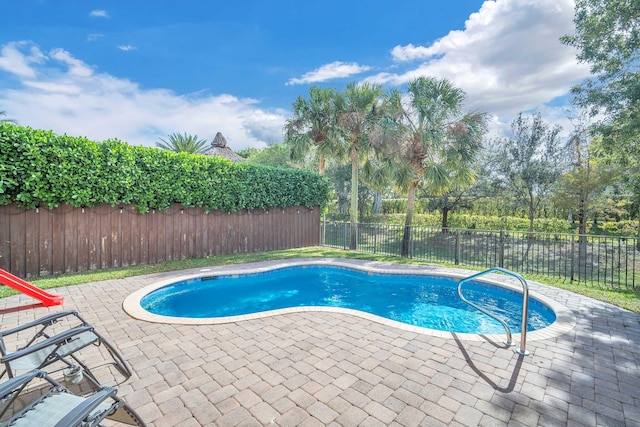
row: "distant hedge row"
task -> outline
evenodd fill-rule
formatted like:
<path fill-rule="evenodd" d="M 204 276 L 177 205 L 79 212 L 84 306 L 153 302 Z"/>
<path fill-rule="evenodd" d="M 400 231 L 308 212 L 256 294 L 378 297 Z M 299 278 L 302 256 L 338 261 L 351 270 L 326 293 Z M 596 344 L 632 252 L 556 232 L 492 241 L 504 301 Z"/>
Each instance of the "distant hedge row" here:
<path fill-rule="evenodd" d="M 152 209 L 166 209 L 175 202 L 188 206 L 202 206 L 207 211 L 219 210 L 231 212 L 243 209 L 249 210 L 291 206 L 325 206 L 330 196 L 330 185 L 327 179 L 319 175 L 305 171 L 264 167 L 241 163 L 234 163 L 224 158 L 174 152 L 153 148 L 129 145 L 118 140 L 95 142 L 85 138 L 56 135 L 50 131 L 37 130 L 2 122 L 0 126 L 0 204 L 5 205 L 15 202 L 24 207 L 33 208 L 37 206 L 55 207 L 64 202 L 77 207 L 104 204 L 134 204 L 141 213 Z"/>

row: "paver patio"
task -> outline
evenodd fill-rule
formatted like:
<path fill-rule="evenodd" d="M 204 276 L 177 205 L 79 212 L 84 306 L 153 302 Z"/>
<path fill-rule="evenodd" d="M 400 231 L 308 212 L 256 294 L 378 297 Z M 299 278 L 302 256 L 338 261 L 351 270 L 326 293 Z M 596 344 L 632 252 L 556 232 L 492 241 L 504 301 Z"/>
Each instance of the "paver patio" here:
<path fill-rule="evenodd" d="M 640 315 L 588 298 L 530 281 L 531 289 L 566 306 L 576 316 L 576 327 L 558 337 L 528 341 L 529 356 L 520 356 L 492 339 L 468 340 L 454 334 L 443 337 L 416 333 L 344 313 L 306 311 L 219 325 L 180 325 L 152 323 L 131 318 L 122 308 L 123 299 L 132 292 L 160 280 L 197 271 L 193 270 L 105 281 L 54 290 L 65 297 L 64 309 L 76 309 L 120 349 L 134 372 L 134 376 L 118 386 L 119 392 L 151 426 L 357 426 L 521 425 L 562 426 L 640 426 Z M 34 303 L 23 294 L 0 300 L 0 319 L 5 329 L 61 309 L 39 307 L 17 310 L 13 308 Z M 212 268 L 216 270 L 237 269 L 238 265 Z"/>

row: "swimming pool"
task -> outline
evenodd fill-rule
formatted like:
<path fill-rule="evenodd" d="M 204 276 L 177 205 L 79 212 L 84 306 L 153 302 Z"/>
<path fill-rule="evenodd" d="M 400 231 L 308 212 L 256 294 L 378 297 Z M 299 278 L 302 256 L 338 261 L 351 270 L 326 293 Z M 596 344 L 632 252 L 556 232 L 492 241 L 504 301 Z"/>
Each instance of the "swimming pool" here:
<path fill-rule="evenodd" d="M 498 322 L 461 301 L 457 294 L 457 278 L 437 275 L 382 273 L 324 264 L 320 265 L 303 265 L 280 268 L 248 274 L 235 274 L 194 277 L 165 284 L 138 297 L 140 306 L 146 311 L 162 317 L 191 319 L 226 318 L 272 312 L 275 310 L 306 307 L 328 307 L 360 311 L 417 327 L 442 331 L 479 334 L 500 334 L 505 331 Z M 490 311 L 505 320 L 515 334 L 520 332 L 522 294 L 506 287 L 491 283 L 477 281 L 464 286 L 465 297 L 485 307 L 491 307 Z M 556 320 L 556 314 L 550 306 L 535 298 L 530 298 L 528 324 L 528 330 L 533 331 L 546 328 Z"/>

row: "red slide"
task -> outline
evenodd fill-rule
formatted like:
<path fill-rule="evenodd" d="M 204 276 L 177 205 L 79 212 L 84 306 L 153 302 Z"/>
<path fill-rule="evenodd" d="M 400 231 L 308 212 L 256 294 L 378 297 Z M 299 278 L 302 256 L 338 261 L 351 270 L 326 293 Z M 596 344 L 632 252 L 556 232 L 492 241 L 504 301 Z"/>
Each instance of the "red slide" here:
<path fill-rule="evenodd" d="M 0 269 L 0 283 L 8 286 L 18 291 L 41 301 L 44 306 L 48 306 L 61 305 L 64 300 L 63 296 L 51 294 L 19 278 L 4 270 Z"/>

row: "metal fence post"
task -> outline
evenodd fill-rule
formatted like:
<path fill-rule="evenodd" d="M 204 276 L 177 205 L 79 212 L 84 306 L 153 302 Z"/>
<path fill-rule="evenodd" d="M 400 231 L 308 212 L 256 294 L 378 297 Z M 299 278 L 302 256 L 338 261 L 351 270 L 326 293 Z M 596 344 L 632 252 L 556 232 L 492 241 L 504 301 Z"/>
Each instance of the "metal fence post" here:
<path fill-rule="evenodd" d="M 460 230 L 457 229 L 455 235 L 455 265 L 459 265 L 460 263 Z"/>
<path fill-rule="evenodd" d="M 570 280 L 573 281 L 574 279 L 574 271 L 575 257 L 574 253 L 575 247 L 575 236 L 572 236 L 571 239 L 570 260 Z"/>
<path fill-rule="evenodd" d="M 346 250 L 347 248 L 347 241 L 349 237 L 350 228 L 350 224 L 348 223 L 344 223 L 343 230 L 343 249 Z M 347 228 L 348 226 L 349 228 L 349 229 Z"/>
<path fill-rule="evenodd" d="M 373 252 L 375 255 L 377 252 L 377 238 L 378 232 L 377 228 L 375 228 L 375 232 L 373 233 L 374 235 Z"/>
<path fill-rule="evenodd" d="M 504 230 L 500 229 L 499 246 L 499 258 L 498 265 L 500 268 L 504 268 L 504 247 L 505 235 Z"/>
<path fill-rule="evenodd" d="M 409 227 L 409 252 L 408 256 L 410 259 L 413 258 L 414 248 L 414 240 L 413 235 L 414 227 Z"/>

